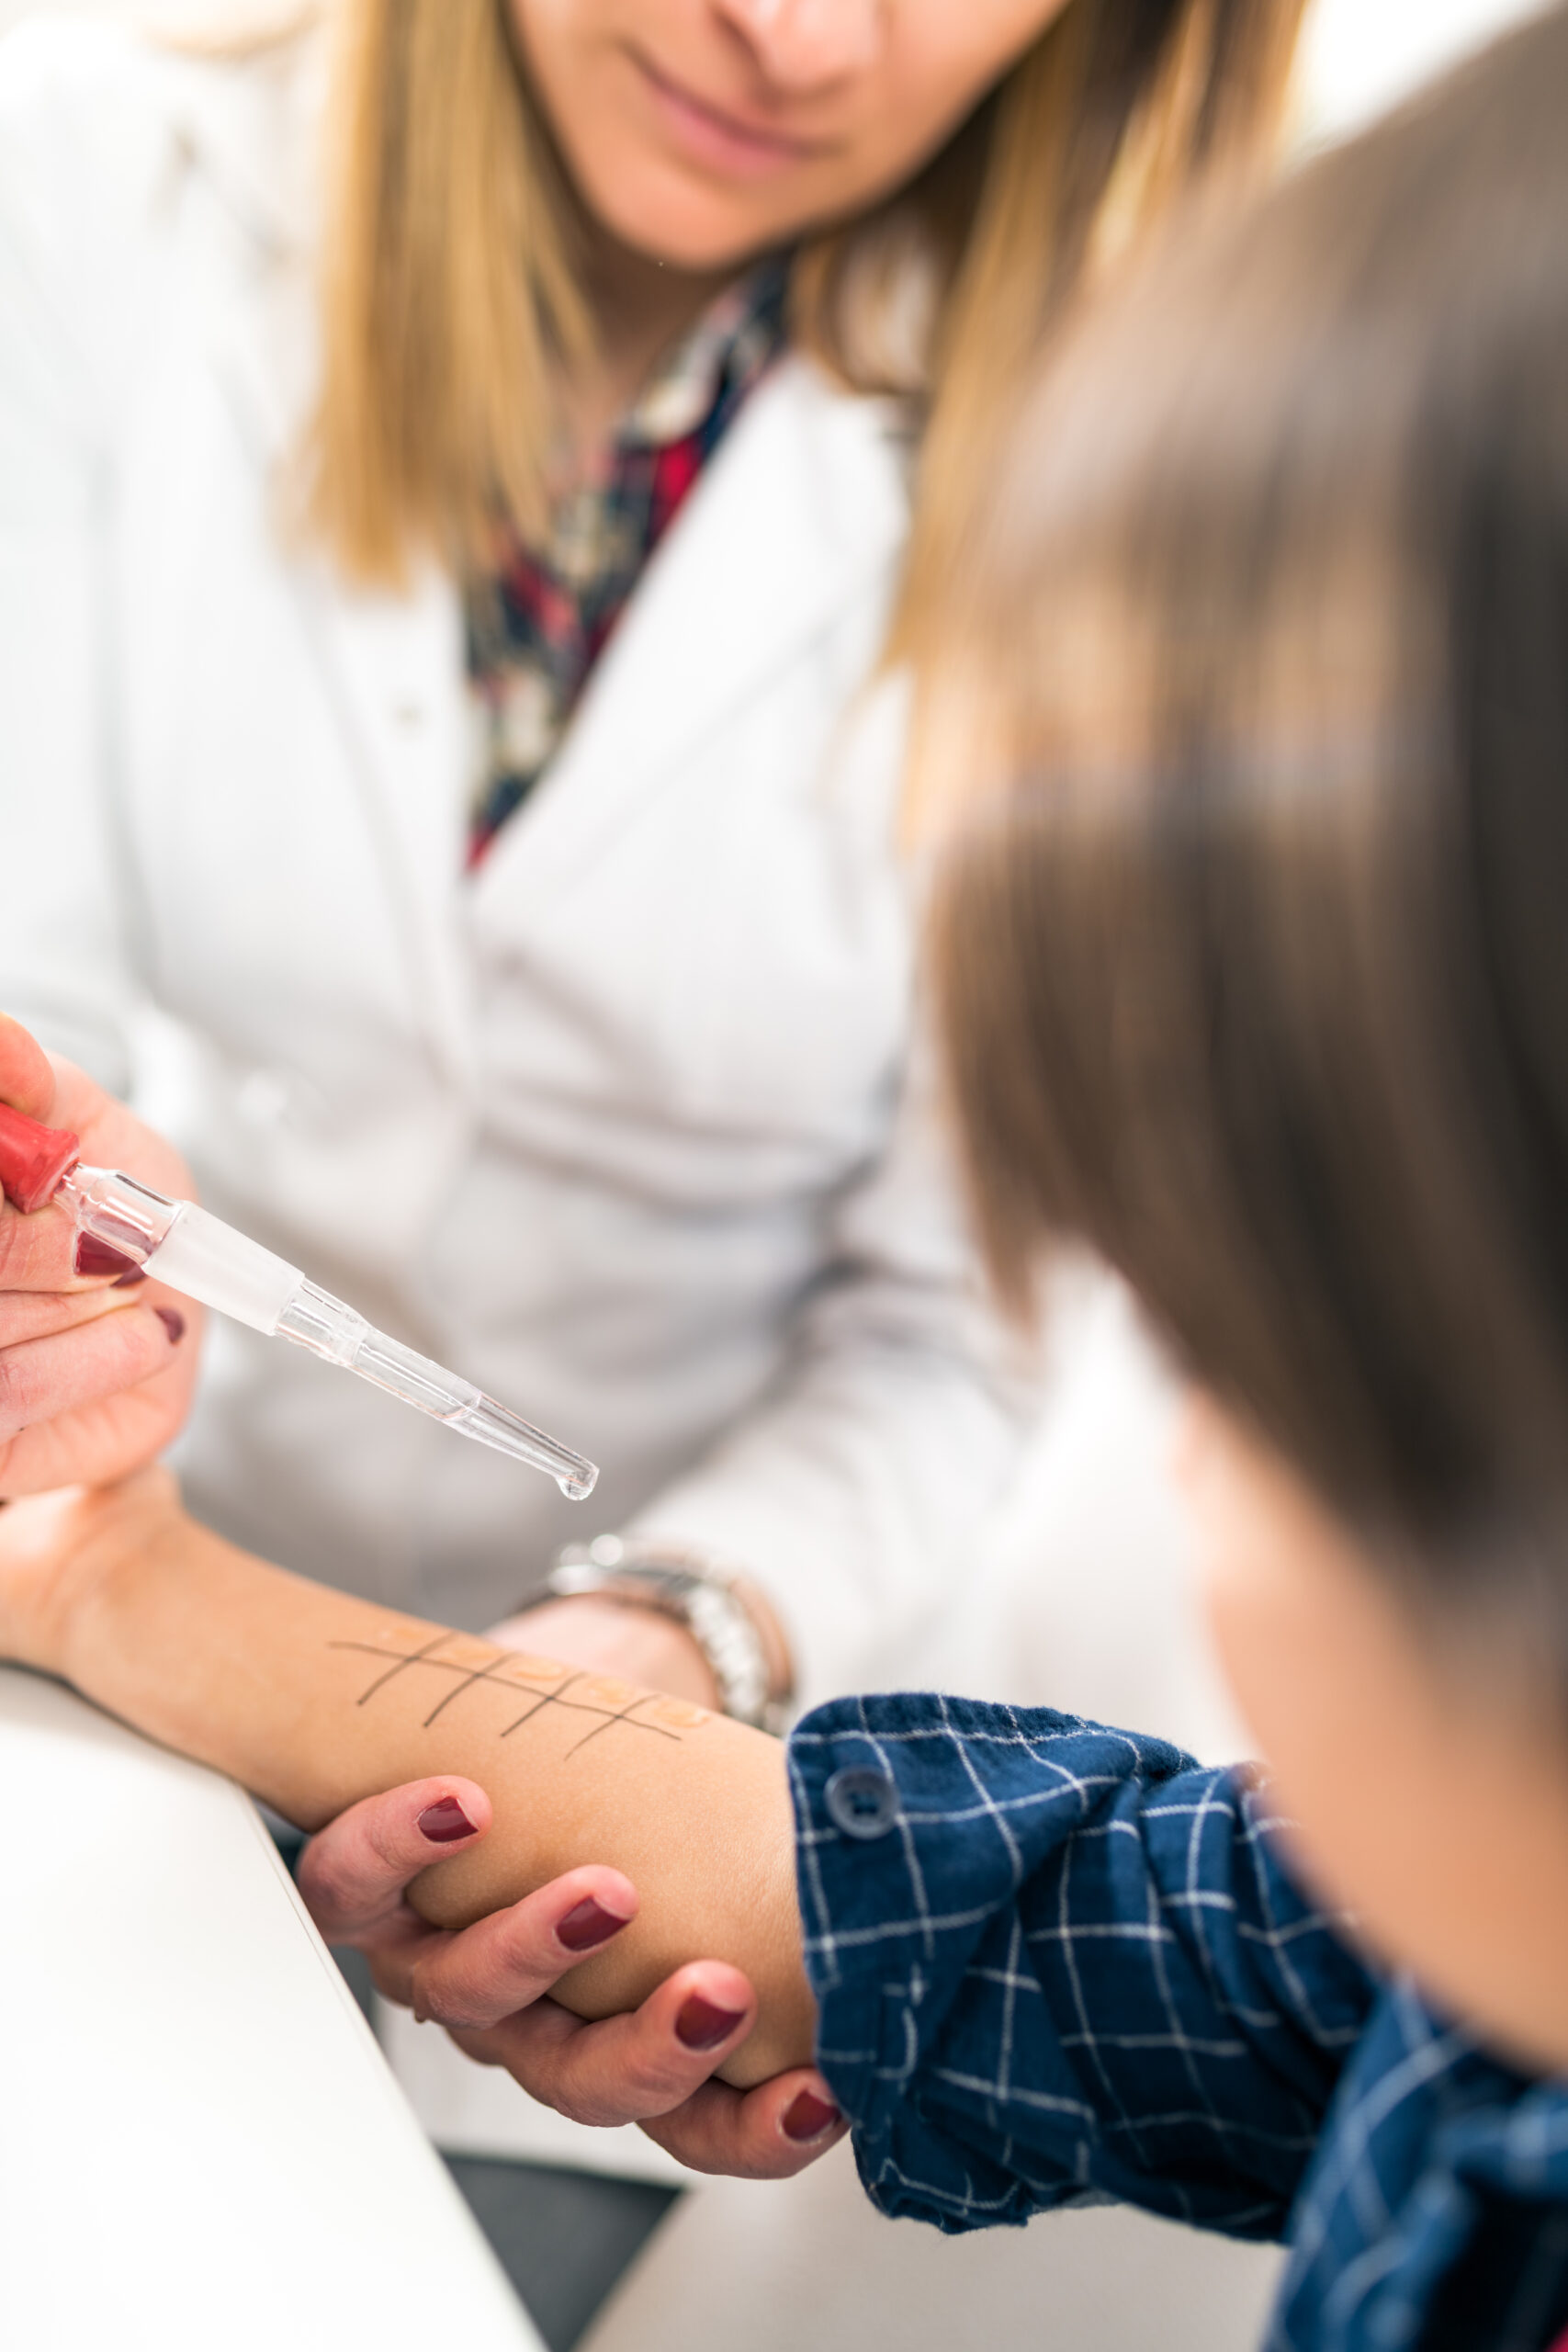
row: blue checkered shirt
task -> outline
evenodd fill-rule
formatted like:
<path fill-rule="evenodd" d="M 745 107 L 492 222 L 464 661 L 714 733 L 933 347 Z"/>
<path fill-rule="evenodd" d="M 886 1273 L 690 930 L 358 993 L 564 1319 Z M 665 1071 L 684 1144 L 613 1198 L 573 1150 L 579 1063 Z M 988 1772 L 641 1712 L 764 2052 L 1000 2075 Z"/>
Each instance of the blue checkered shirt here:
<path fill-rule="evenodd" d="M 1201 1769 L 1170 1745 L 1057 1714 L 916 1695 L 835 1702 L 806 1718 L 790 1741 L 807 1965 L 819 2007 L 819 2063 L 852 2124 L 862 2179 L 880 2208 L 954 2231 L 1024 2221 L 1045 2209 L 1110 2198 L 1245 2237 L 1287 2239 L 1292 2253 L 1268 2345 L 1282 2352 L 1541 2352 L 1568 2322 L 1568 2089 L 1514 2074 L 1427 2007 L 1407 1984 L 1379 1980 L 1282 1865 L 1267 1790 L 1245 1773 Z"/>

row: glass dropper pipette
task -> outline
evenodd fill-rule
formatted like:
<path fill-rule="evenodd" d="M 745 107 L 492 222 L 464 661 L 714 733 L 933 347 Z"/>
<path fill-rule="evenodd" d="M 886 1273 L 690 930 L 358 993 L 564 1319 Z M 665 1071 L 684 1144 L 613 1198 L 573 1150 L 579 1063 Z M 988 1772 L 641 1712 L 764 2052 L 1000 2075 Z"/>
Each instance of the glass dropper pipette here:
<path fill-rule="evenodd" d="M 0 1182 L 7 1197 L 26 1214 L 52 1202 L 73 1218 L 77 1232 L 90 1235 L 172 1288 L 265 1334 L 289 1340 L 474 1440 L 547 1473 L 571 1499 L 585 1499 L 597 1481 L 597 1469 L 470 1384 L 384 1334 L 293 1266 L 195 1204 L 170 1200 L 122 1172 L 81 1165 L 77 1137 L 67 1131 L 51 1130 L 0 1104 Z"/>

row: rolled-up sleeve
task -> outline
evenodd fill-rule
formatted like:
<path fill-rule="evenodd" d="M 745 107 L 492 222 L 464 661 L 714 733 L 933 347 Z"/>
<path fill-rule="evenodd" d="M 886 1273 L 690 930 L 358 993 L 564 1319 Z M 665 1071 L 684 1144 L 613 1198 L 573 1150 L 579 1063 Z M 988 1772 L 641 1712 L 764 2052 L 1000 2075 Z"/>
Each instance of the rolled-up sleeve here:
<path fill-rule="evenodd" d="M 1169 1744 L 1055 1713 L 914 1695 L 833 1702 L 805 1719 L 790 1743 L 807 1962 L 820 2013 L 818 2061 L 852 2122 L 862 2179 L 880 2208 L 952 2231 L 1023 2221 L 1050 2206 L 1111 2198 L 1245 2236 L 1279 2234 L 1343 2066 L 1376 1995 L 1370 1973 L 1280 1863 L 1269 1793 L 1241 1774 L 1201 1769 Z"/>

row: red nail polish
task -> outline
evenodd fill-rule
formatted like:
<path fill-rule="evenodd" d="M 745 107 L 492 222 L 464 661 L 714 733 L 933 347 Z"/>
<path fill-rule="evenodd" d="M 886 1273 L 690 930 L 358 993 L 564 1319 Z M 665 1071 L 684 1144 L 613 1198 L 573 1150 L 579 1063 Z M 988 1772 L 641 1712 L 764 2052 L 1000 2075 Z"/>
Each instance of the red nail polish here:
<path fill-rule="evenodd" d="M 695 2052 L 705 2052 L 716 2047 L 732 2034 L 744 2015 L 744 2011 L 729 2012 L 694 1994 L 683 2003 L 675 2021 L 675 2034 L 684 2046 Z"/>
<path fill-rule="evenodd" d="M 473 1834 L 474 1825 L 468 1819 L 457 1799 L 449 1795 L 428 1806 L 418 1817 L 418 1827 L 427 1841 L 441 1844 L 452 1842 Z"/>
<path fill-rule="evenodd" d="M 83 1233 L 77 1237 L 73 1263 L 75 1274 L 80 1277 L 138 1274 L 141 1271 L 135 1261 L 90 1234 Z"/>
<path fill-rule="evenodd" d="M 820 2136 L 840 2120 L 840 2111 L 837 2107 L 807 2090 L 801 2090 L 782 2118 L 782 2129 L 786 2137 L 796 2143 L 804 2143 Z"/>
<path fill-rule="evenodd" d="M 28 1215 L 44 1206 L 53 1194 L 62 1175 L 80 1157 L 79 1138 L 70 1131 L 50 1130 L 6 1104 L 0 1103 L 0 1187 L 18 1210 Z"/>
<path fill-rule="evenodd" d="M 624 1917 L 615 1915 L 591 1897 L 581 1902 L 558 1922 L 555 1932 L 558 1939 L 565 1949 L 573 1952 L 584 1951 L 606 1940 L 627 1923 Z"/>
<path fill-rule="evenodd" d="M 186 1329 L 185 1317 L 175 1309 L 165 1306 L 157 1306 L 153 1311 L 165 1327 L 172 1345 L 177 1345 L 183 1338 Z"/>

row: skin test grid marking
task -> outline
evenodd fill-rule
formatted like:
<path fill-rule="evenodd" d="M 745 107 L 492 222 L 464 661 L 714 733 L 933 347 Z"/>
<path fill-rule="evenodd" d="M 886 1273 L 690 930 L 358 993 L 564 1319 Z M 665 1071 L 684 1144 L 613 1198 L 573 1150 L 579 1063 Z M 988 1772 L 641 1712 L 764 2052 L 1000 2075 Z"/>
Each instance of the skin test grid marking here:
<path fill-rule="evenodd" d="M 481 1681 L 527 1695 L 535 1702 L 496 1736 L 504 1739 L 550 1705 L 600 1718 L 567 1752 L 570 1758 L 592 1739 L 618 1724 L 675 1741 L 707 1720 L 707 1712 L 688 1702 L 638 1691 L 617 1679 L 566 1669 L 538 1658 L 474 1645 L 482 1654 L 479 1665 L 437 1655 L 448 1643 L 464 1641 L 461 1634 L 441 1634 L 410 1651 L 367 1641 L 333 1641 L 327 1647 L 393 1661 L 389 1668 L 377 1675 L 355 1702 L 362 1707 L 409 1668 L 426 1668 L 458 1678 L 426 1716 L 423 1727 L 429 1728 L 451 1703 Z M 556 1679 L 557 1689 L 537 1690 L 535 1680 Z"/>

